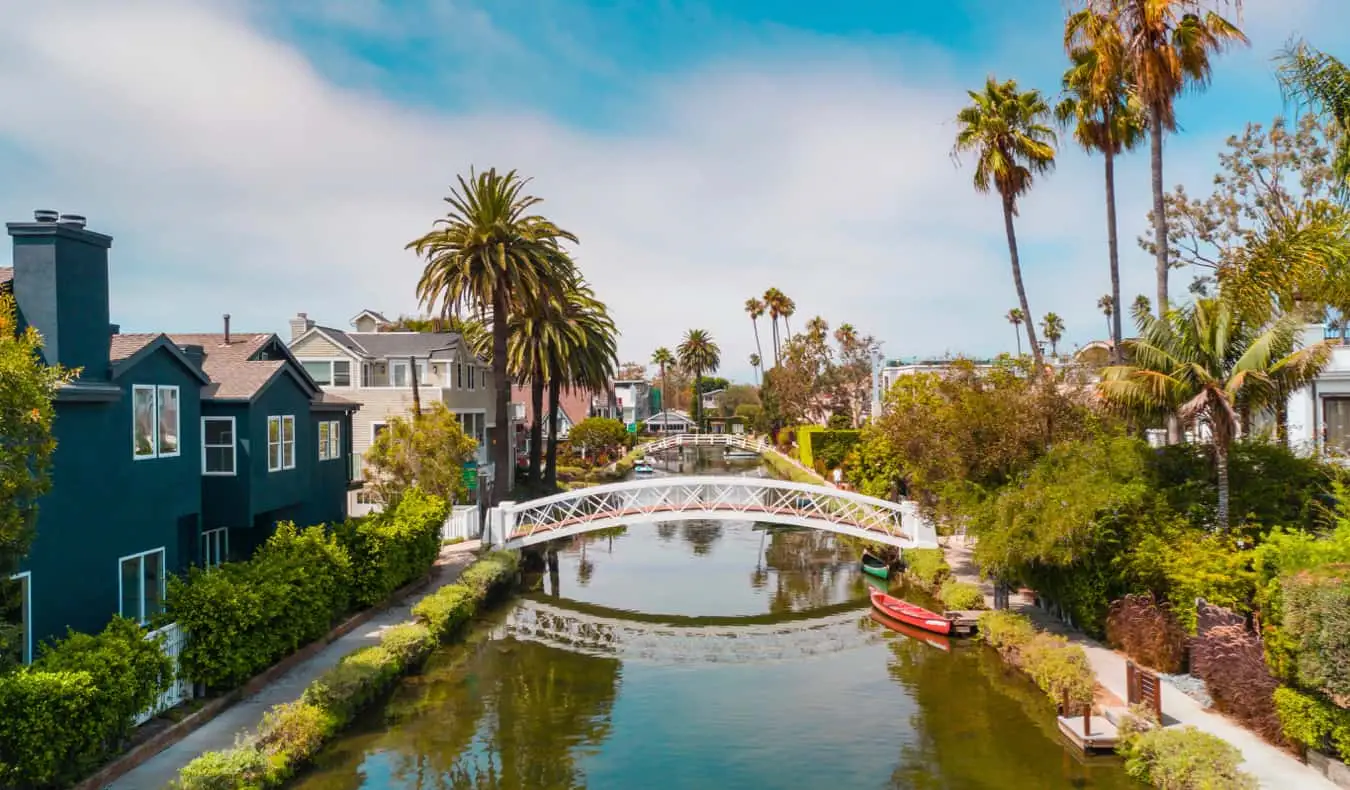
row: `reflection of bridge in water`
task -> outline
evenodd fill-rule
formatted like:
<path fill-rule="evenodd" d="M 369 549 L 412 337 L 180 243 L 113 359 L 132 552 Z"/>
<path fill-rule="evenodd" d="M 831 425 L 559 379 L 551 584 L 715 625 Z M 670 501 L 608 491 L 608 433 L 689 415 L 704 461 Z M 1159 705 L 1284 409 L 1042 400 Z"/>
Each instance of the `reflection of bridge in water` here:
<path fill-rule="evenodd" d="M 578 603 L 575 608 L 525 598 L 509 613 L 497 636 L 512 636 L 590 654 L 667 663 L 757 663 L 839 652 L 873 644 L 883 640 L 882 630 L 873 626 L 868 615 L 869 609 L 855 601 L 806 613 L 736 617 L 661 617 L 636 614 Z"/>

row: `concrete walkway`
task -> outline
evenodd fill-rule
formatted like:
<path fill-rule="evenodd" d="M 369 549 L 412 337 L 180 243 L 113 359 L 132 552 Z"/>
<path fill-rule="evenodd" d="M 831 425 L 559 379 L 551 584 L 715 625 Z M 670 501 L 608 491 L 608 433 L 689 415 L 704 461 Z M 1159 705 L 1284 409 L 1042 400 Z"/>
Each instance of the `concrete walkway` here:
<path fill-rule="evenodd" d="M 411 608 L 426 594 L 454 581 L 473 558 L 480 543 L 476 540 L 443 547 L 430 583 L 423 591 L 391 606 L 351 632 L 336 640 L 307 661 L 303 662 L 254 695 L 240 701 L 181 740 L 107 786 L 108 790 L 146 790 L 166 787 L 186 764 L 205 752 L 226 749 L 234 745 L 238 736 L 252 732 L 260 721 L 264 712 L 273 706 L 298 699 L 310 682 L 345 656 L 365 646 L 377 644 L 383 629 L 411 620 Z"/>
<path fill-rule="evenodd" d="M 1319 772 L 1224 716 L 1206 709 L 1193 699 L 1171 685 L 1165 685 L 1162 694 L 1163 715 L 1167 726 L 1190 725 L 1221 738 L 1238 748 L 1245 758 L 1242 768 L 1257 778 L 1261 787 L 1273 790 L 1337 790 L 1336 786 Z M 1043 630 L 1061 634 L 1084 649 L 1101 685 L 1121 699 L 1127 699 L 1126 678 L 1126 657 L 1079 632 L 1068 629 L 1060 621 L 1041 610 L 1026 596 L 1013 595 L 1010 602 L 1012 609 L 1028 616 Z M 981 585 L 987 605 L 992 606 L 992 585 L 980 580 L 972 557 L 973 541 L 959 537 L 942 538 L 948 563 L 957 579 Z"/>

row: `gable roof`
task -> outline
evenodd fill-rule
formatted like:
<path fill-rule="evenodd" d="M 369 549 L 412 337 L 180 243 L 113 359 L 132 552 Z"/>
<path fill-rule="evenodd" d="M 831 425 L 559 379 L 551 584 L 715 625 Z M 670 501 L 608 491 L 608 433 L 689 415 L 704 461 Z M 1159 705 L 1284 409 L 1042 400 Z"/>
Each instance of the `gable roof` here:
<path fill-rule="evenodd" d="M 364 309 L 349 320 L 349 323 L 354 326 L 356 322 L 363 317 L 368 316 L 372 318 L 379 323 L 384 324 L 391 324 L 392 322 L 382 314 L 376 311 L 369 309 Z"/>
<path fill-rule="evenodd" d="M 366 359 L 381 359 L 413 356 L 426 359 L 431 352 L 459 348 L 469 356 L 474 356 L 458 332 L 350 332 L 326 326 L 316 326 L 290 344 L 297 345 L 312 333 L 320 334 L 355 357 Z"/>
<path fill-rule="evenodd" d="M 675 423 L 679 422 L 686 423 L 693 423 L 692 419 L 685 411 L 677 409 L 663 410 L 649 417 L 645 422 L 649 424 L 655 422 L 659 424 Z"/>
<path fill-rule="evenodd" d="M 320 390 L 275 334 L 230 333 L 230 344 L 225 344 L 225 335 L 220 333 L 201 334 L 174 334 L 169 337 L 179 346 L 201 346 L 204 352 L 203 369 L 212 382 L 203 392 L 203 398 L 217 400 L 251 400 L 259 394 L 283 371 L 288 372 L 312 399 Z M 259 354 L 270 344 L 281 351 L 282 358 L 262 359 Z"/>
<path fill-rule="evenodd" d="M 12 281 L 13 277 L 13 269 L 9 267 L 0 267 L 0 285 L 6 284 Z"/>
<path fill-rule="evenodd" d="M 139 334 L 115 334 L 110 337 L 109 357 L 112 378 L 116 379 L 145 358 L 162 348 L 168 350 L 170 354 L 205 385 L 210 383 L 208 375 L 186 356 L 182 350 L 164 333 L 141 333 Z"/>

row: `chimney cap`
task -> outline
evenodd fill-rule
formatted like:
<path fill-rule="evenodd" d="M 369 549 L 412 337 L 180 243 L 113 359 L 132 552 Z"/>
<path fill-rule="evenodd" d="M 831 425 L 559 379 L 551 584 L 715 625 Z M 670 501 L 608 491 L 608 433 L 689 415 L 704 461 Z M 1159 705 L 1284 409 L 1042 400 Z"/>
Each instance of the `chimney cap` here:
<path fill-rule="evenodd" d="M 308 317 L 306 312 L 298 312 L 297 314 L 297 318 L 304 319 Z"/>
<path fill-rule="evenodd" d="M 53 223 L 58 221 L 59 213 L 54 210 L 48 210 L 40 209 L 34 211 L 34 221 L 42 223 Z"/>
<path fill-rule="evenodd" d="M 60 214 L 58 221 L 59 224 L 72 226 L 80 228 L 84 228 L 86 224 L 86 217 L 78 214 Z"/>

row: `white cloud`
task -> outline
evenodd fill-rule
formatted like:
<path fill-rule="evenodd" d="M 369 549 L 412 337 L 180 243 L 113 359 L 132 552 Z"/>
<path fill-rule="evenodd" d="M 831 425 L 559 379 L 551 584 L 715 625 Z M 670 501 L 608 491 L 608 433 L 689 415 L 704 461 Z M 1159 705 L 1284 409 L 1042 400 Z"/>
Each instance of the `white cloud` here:
<path fill-rule="evenodd" d="M 10 220 L 47 207 L 89 214 L 92 228 L 113 234 L 113 314 L 128 329 L 208 330 L 228 311 L 236 327 L 278 329 L 297 310 L 336 325 L 365 306 L 391 313 L 413 310 L 418 262 L 402 248 L 438 215 L 446 186 L 471 165 L 513 167 L 533 176 L 548 213 L 582 237 L 578 260 L 618 318 L 623 359 L 646 359 L 657 345 L 674 345 L 687 327 L 708 328 L 721 343 L 727 372 L 745 377 L 753 341 L 741 304 L 773 284 L 796 298 L 795 328 L 817 313 L 884 338 L 888 354 L 984 353 L 1012 347 L 1011 329 L 1001 317 L 1015 303 L 998 203 L 972 193 L 968 171 L 947 156 L 964 85 L 893 58 L 839 46 L 714 64 L 652 83 L 619 131 L 582 131 L 544 116 L 487 111 L 457 115 L 401 106 L 373 93 L 332 84 L 294 46 L 260 31 L 242 6 L 167 2 L 45 4 L 8 17 L 0 33 L 0 162 L 13 161 L 12 177 L 0 182 L 0 211 Z M 1033 310 L 1064 315 L 1072 343 L 1102 335 L 1095 300 L 1107 287 L 1099 161 L 1066 151 L 1060 166 L 1025 202 L 1018 224 Z M 1151 291 L 1151 266 L 1134 243 L 1148 204 L 1146 159 L 1140 154 L 1121 164 L 1121 231 L 1126 297 Z M 1178 137 L 1169 149 L 1168 182 L 1202 183 L 1214 160 L 1215 139 Z M 344 25 L 379 21 L 371 6 L 331 5 Z M 1184 292 L 1186 276 L 1176 275 L 1173 292 Z"/>

